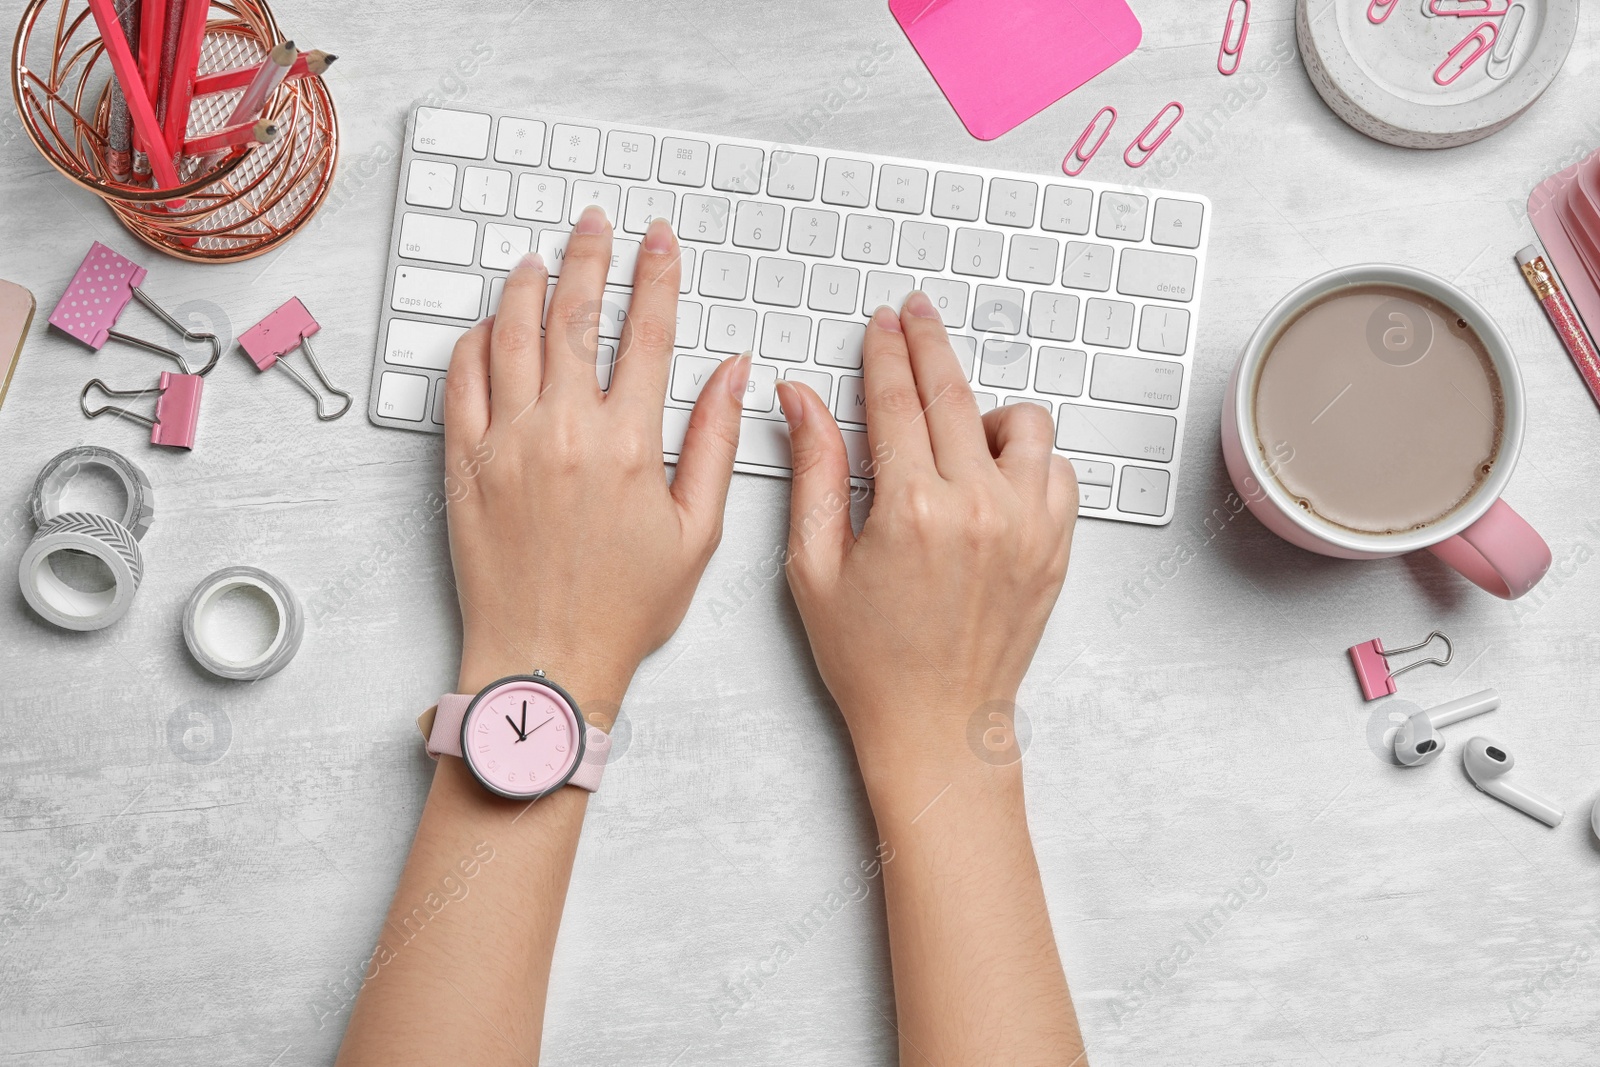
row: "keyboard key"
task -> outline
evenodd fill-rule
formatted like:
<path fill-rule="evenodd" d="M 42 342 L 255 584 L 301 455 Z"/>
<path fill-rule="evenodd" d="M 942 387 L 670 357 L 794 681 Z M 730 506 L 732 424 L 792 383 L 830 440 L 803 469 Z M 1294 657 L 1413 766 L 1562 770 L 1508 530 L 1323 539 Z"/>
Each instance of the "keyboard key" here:
<path fill-rule="evenodd" d="M 503 116 L 500 120 L 495 145 L 495 158 L 497 162 L 537 167 L 542 161 L 546 126 L 543 121 Z"/>
<path fill-rule="evenodd" d="M 1118 292 L 1126 295 L 1188 302 L 1192 299 L 1197 268 L 1197 261 L 1194 256 L 1137 249 L 1127 249 L 1122 254 L 1117 286 Z"/>
<path fill-rule="evenodd" d="M 408 259 L 463 265 L 472 264 L 478 226 L 470 220 L 408 212 L 402 218 L 399 255 Z"/>
<path fill-rule="evenodd" d="M 931 212 L 935 217 L 965 221 L 976 221 L 979 216 L 984 182 L 981 176 L 957 172 L 939 171 L 935 178 Z"/>
<path fill-rule="evenodd" d="M 784 379 L 808 386 L 813 390 L 821 400 L 824 406 L 829 406 L 831 399 L 833 380 L 830 372 L 806 369 L 791 368 L 785 371 Z"/>
<path fill-rule="evenodd" d="M 692 412 L 690 408 L 674 407 L 669 405 L 663 409 L 663 453 L 670 459 L 675 460 L 681 452 Z"/>
<path fill-rule="evenodd" d="M 1118 495 L 1118 508 L 1124 512 L 1154 516 L 1165 514 L 1170 483 L 1170 471 L 1128 465 L 1124 467 L 1122 482 Z"/>
<path fill-rule="evenodd" d="M 423 420 L 426 408 L 430 379 L 425 376 L 385 371 L 381 376 L 377 412 L 380 416 L 418 422 Z"/>
<path fill-rule="evenodd" d="M 759 303 L 799 308 L 802 300 L 806 265 L 798 261 L 761 256 L 757 264 L 753 299 Z"/>
<path fill-rule="evenodd" d="M 781 245 L 785 208 L 781 205 L 748 200 L 739 202 L 735 216 L 733 239 L 734 245 L 776 251 Z"/>
<path fill-rule="evenodd" d="M 915 286 L 915 281 L 911 276 L 892 272 L 868 271 L 866 278 L 865 290 L 861 313 L 871 315 L 879 306 L 887 306 L 898 313 L 907 297 Z"/>
<path fill-rule="evenodd" d="M 509 271 L 529 252 L 532 245 L 533 233 L 528 228 L 500 223 L 486 223 L 479 263 L 485 268 Z"/>
<path fill-rule="evenodd" d="M 678 348 L 694 348 L 698 346 L 703 307 L 700 303 L 680 299 L 677 303 L 674 346 Z"/>
<path fill-rule="evenodd" d="M 1138 346 L 1142 351 L 1171 355 L 1182 355 L 1186 350 L 1190 314 L 1186 310 L 1146 304 L 1141 316 Z"/>
<path fill-rule="evenodd" d="M 1028 227 L 1033 224 L 1038 193 L 1038 186 L 1031 182 L 996 177 L 991 182 L 986 220 L 989 224 L 1016 227 Z"/>
<path fill-rule="evenodd" d="M 1178 420 L 1170 416 L 1064 403 L 1059 407 L 1056 446 L 1060 450 L 1124 457 L 1166 463 L 1172 459 Z"/>
<path fill-rule="evenodd" d="M 384 358 L 386 362 L 395 365 L 443 371 L 448 370 L 455 342 L 467 332 L 467 328 L 397 318 L 390 321 L 387 332 Z"/>
<path fill-rule="evenodd" d="M 646 180 L 650 178 L 655 139 L 652 135 L 617 130 L 613 130 L 607 136 L 603 172 L 610 177 Z"/>
<path fill-rule="evenodd" d="M 739 354 L 752 351 L 754 346 L 758 313 L 752 309 L 714 305 L 710 308 L 705 344 L 708 350 L 722 353 Z"/>
<path fill-rule="evenodd" d="M 970 290 L 967 282 L 931 277 L 924 279 L 921 288 L 938 310 L 944 325 L 952 329 L 963 327 L 966 322 L 966 312 Z"/>
<path fill-rule="evenodd" d="M 503 292 L 506 279 L 504 276 L 495 276 L 491 280 L 488 306 L 485 312 L 485 317 L 492 316 L 497 314 Z"/>
<path fill-rule="evenodd" d="M 846 376 L 841 378 L 834 410 L 835 416 L 838 422 L 865 425 L 867 420 L 865 402 L 864 379 L 860 377 Z"/>
<path fill-rule="evenodd" d="M 1201 236 L 1204 208 L 1200 203 L 1158 197 L 1154 211 L 1150 239 L 1154 244 L 1193 249 L 1198 247 Z"/>
<path fill-rule="evenodd" d="M 951 335 L 949 339 L 964 374 L 965 380 L 971 381 L 975 370 L 976 358 L 976 339 L 968 335 Z"/>
<path fill-rule="evenodd" d="M 998 405 L 998 399 L 995 394 L 984 391 L 974 391 L 973 395 L 981 415 L 995 409 Z"/>
<path fill-rule="evenodd" d="M 896 262 L 902 267 L 940 272 L 944 269 L 950 229 L 944 225 L 907 220 L 901 224 L 900 242 Z"/>
<path fill-rule="evenodd" d="M 464 174 L 460 205 L 463 211 L 482 214 L 504 215 L 507 209 L 510 190 L 510 173 L 504 170 L 473 167 L 467 167 Z"/>
<path fill-rule="evenodd" d="M 1042 399 L 1031 397 L 1014 396 L 1005 398 L 1004 403 L 1007 407 L 1022 404 L 1030 404 L 1036 406 L 1053 415 L 1053 404 Z"/>
<path fill-rule="evenodd" d="M 818 335 L 816 361 L 820 365 L 850 369 L 859 369 L 862 365 L 862 346 L 866 326 L 862 323 L 823 319 L 818 324 Z"/>
<path fill-rule="evenodd" d="M 454 193 L 457 170 L 456 165 L 435 160 L 415 159 L 410 162 L 406 192 L 406 203 L 415 206 L 448 209 L 454 205 Z"/>
<path fill-rule="evenodd" d="M 759 363 L 752 363 L 742 406 L 745 411 L 760 412 L 774 412 L 776 408 L 775 388 L 777 377 L 777 368 Z"/>
<path fill-rule="evenodd" d="M 1045 340 L 1070 341 L 1075 340 L 1080 299 L 1075 295 L 1038 291 L 1031 296 L 1028 326 L 1028 333 L 1033 338 Z"/>
<path fill-rule="evenodd" d="M 982 332 L 994 332 L 1015 335 L 1022 331 L 1024 294 L 1022 290 L 990 285 L 978 285 L 972 319 L 973 329 Z"/>
<path fill-rule="evenodd" d="M 656 188 L 636 186 L 629 188 L 624 208 L 622 229 L 626 232 L 641 234 L 645 233 L 654 219 L 661 218 L 671 221 L 676 197 L 676 193 Z"/>
<path fill-rule="evenodd" d="M 882 264 L 889 263 L 893 240 L 894 224 L 893 220 L 877 216 L 853 214 L 847 217 L 841 256 L 848 260 Z"/>
<path fill-rule="evenodd" d="M 1068 242 L 1066 246 L 1062 282 L 1064 287 L 1104 292 L 1110 288 L 1114 251 L 1110 246 L 1079 242 Z"/>
<path fill-rule="evenodd" d="M 861 272 L 855 268 L 826 264 L 818 264 L 813 267 L 808 306 L 811 310 L 834 313 L 850 314 L 856 312 Z"/>
<path fill-rule="evenodd" d="M 792 454 L 787 426 L 783 421 L 746 417 L 741 420 L 740 438 L 735 456 L 736 461 L 785 471 L 792 467 Z"/>
<path fill-rule="evenodd" d="M 986 386 L 1016 390 L 1025 389 L 1028 385 L 1031 357 L 1030 346 L 1022 343 L 991 340 L 984 341 L 978 381 Z"/>
<path fill-rule="evenodd" d="M 636 270 L 638 254 L 641 246 L 640 242 L 629 240 L 625 238 L 614 238 L 612 244 L 612 256 L 606 279 L 606 285 L 632 287 Z"/>
<path fill-rule="evenodd" d="M 514 215 L 518 218 L 526 220 L 557 223 L 562 220 L 566 189 L 566 179 L 558 177 L 532 174 L 519 175 Z"/>
<path fill-rule="evenodd" d="M 957 230 L 951 270 L 958 274 L 995 278 L 999 276 L 1004 244 L 1003 234 L 992 231 L 961 228 Z"/>
<path fill-rule="evenodd" d="M 1100 353 L 1095 358 L 1090 394 L 1094 399 L 1168 409 L 1175 409 L 1179 404 L 1184 369 L 1177 363 L 1139 357 Z"/>
<path fill-rule="evenodd" d="M 612 380 L 616 359 L 616 349 L 613 345 L 598 344 L 595 363 L 598 384 L 603 391 L 608 391 Z"/>
<path fill-rule="evenodd" d="M 553 279 L 558 278 L 564 265 L 564 258 L 571 231 L 546 229 L 540 232 L 538 239 L 538 252 L 545 262 L 549 276 Z"/>
<path fill-rule="evenodd" d="M 691 246 L 684 246 L 680 244 L 678 258 L 680 273 L 680 294 L 688 295 L 691 291 L 695 267 L 695 249 Z"/>
<path fill-rule="evenodd" d="M 583 211 L 593 204 L 601 207 L 610 223 L 615 226 L 619 217 L 621 190 L 616 184 L 584 180 L 574 180 L 568 219 L 569 224 L 576 224 Z"/>
<path fill-rule="evenodd" d="M 440 426 L 444 425 L 445 393 L 445 383 L 443 379 L 439 379 L 434 390 L 434 399 L 431 416 L 432 422 Z"/>
<path fill-rule="evenodd" d="M 1080 508 L 1085 508 L 1097 510 L 1104 510 L 1109 508 L 1111 500 L 1111 491 L 1109 484 L 1105 485 L 1084 484 L 1080 481 L 1079 487 L 1080 501 Z"/>
<path fill-rule="evenodd" d="M 611 289 L 604 289 L 602 296 L 598 326 L 598 336 L 603 339 L 617 340 L 621 337 L 631 302 L 631 295 Z M 546 310 L 548 314 L 549 300 L 547 296 Z"/>
<path fill-rule="evenodd" d="M 1047 231 L 1074 234 L 1087 234 L 1094 197 L 1093 192 L 1086 188 L 1050 185 L 1045 190 L 1044 203 L 1039 226 Z"/>
<path fill-rule="evenodd" d="M 707 250 L 701 258 L 699 291 L 702 296 L 743 301 L 748 293 L 751 258 L 746 254 Z"/>
<path fill-rule="evenodd" d="M 663 141 L 658 177 L 662 183 L 682 186 L 701 187 L 705 185 L 711 147 L 706 142 L 667 136 Z"/>
<path fill-rule="evenodd" d="M 791 214 L 788 248 L 789 253 L 825 257 L 833 257 L 836 252 L 840 218 L 838 214 L 827 210 L 795 207 Z"/>
<path fill-rule="evenodd" d="M 799 200 L 810 200 L 815 197 L 820 163 L 818 156 L 776 149 L 773 154 L 767 185 L 767 195 L 784 199 Z"/>
<path fill-rule="evenodd" d="M 822 190 L 823 203 L 852 207 L 866 207 L 869 201 L 873 172 L 872 164 L 862 161 L 833 157 L 825 162 Z"/>
<path fill-rule="evenodd" d="M 1111 461 L 1090 460 L 1073 457 L 1070 461 L 1074 467 L 1079 485 L 1092 485 L 1108 487 L 1112 485 L 1115 466 Z"/>
<path fill-rule="evenodd" d="M 1087 356 L 1084 351 L 1042 346 L 1039 351 L 1035 382 L 1035 389 L 1040 392 L 1064 396 L 1082 396 Z"/>
<path fill-rule="evenodd" d="M 763 317 L 760 347 L 760 355 L 765 358 L 796 362 L 805 362 L 808 356 L 812 320 L 809 316 L 770 312 Z"/>
<path fill-rule="evenodd" d="M 1083 342 L 1090 345 L 1126 348 L 1131 344 L 1135 306 L 1124 302 L 1095 298 L 1088 301 L 1082 330 Z"/>
<path fill-rule="evenodd" d="M 557 123 L 554 127 L 549 155 L 549 165 L 552 169 L 593 174 L 597 167 L 601 132 L 595 128 Z"/>
<path fill-rule="evenodd" d="M 680 354 L 675 358 L 671 377 L 670 394 L 672 399 L 693 404 L 698 398 L 705 385 L 720 364 L 717 359 L 685 354 Z"/>
<path fill-rule="evenodd" d="M 713 189 L 744 193 L 755 193 L 759 191 L 764 159 L 764 151 L 754 147 L 727 144 L 717 146 L 712 181 Z"/>
<path fill-rule="evenodd" d="M 1148 202 L 1148 198 L 1142 195 L 1112 192 L 1102 193 L 1096 232 L 1099 237 L 1130 241 L 1143 240 Z"/>
<path fill-rule="evenodd" d="M 678 231 L 679 238 L 683 239 L 718 244 L 726 242 L 729 215 L 731 210 L 730 202 L 722 197 L 686 193 L 682 198 L 682 206 Z"/>
<path fill-rule="evenodd" d="M 926 198 L 929 173 L 924 169 L 891 164 L 885 164 L 880 169 L 877 210 L 909 214 L 922 214 Z"/>
<path fill-rule="evenodd" d="M 1060 246 L 1056 239 L 1018 234 L 1012 237 L 1010 254 L 1007 265 L 1007 279 L 1015 281 L 1049 285 L 1054 281 L 1060 257 Z"/>
<path fill-rule="evenodd" d="M 487 154 L 491 120 L 488 115 L 471 112 L 427 107 L 418 107 L 416 114 L 413 139 L 413 150 L 423 153 L 477 159 L 484 159 Z M 420 409 L 416 420 L 421 419 Z"/>

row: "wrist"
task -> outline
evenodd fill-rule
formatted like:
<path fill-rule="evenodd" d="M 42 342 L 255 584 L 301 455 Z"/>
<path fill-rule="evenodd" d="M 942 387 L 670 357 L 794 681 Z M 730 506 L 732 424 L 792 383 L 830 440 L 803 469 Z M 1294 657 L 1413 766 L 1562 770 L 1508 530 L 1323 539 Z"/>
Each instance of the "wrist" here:
<path fill-rule="evenodd" d="M 570 694 L 587 724 L 609 731 L 620 709 L 620 704 L 638 664 L 617 661 L 595 654 L 554 649 L 542 650 L 532 659 L 524 655 L 508 655 L 495 650 L 478 648 L 469 644 L 463 651 L 456 692 L 472 695 L 501 678 L 530 675 L 536 670 L 543 670 L 550 680 Z"/>

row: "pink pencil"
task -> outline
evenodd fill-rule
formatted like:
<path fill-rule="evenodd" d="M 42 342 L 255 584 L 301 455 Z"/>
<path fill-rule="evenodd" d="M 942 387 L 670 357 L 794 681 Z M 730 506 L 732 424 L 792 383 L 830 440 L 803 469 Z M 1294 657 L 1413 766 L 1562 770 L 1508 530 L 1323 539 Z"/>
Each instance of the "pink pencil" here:
<path fill-rule="evenodd" d="M 136 131 L 148 146 L 164 146 L 164 137 L 111 0 L 88 0 L 114 73 L 123 90 Z M 166 153 L 158 151 L 150 154 L 150 165 L 160 187 L 176 187 L 179 183 L 177 173 Z"/>

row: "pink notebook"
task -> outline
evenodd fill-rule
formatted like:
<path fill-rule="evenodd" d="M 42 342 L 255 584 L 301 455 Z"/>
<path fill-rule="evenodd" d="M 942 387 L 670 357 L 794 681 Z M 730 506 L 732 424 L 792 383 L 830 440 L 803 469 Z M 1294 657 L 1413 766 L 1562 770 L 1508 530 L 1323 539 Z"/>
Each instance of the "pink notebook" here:
<path fill-rule="evenodd" d="M 1571 301 L 1593 339 L 1600 340 L 1600 150 L 1583 161 L 1552 176 L 1535 188 L 1528 202 L 1529 213 L 1536 231 Z"/>
<path fill-rule="evenodd" d="M 979 139 L 992 140 L 1015 127 L 1133 52 L 1142 37 L 1141 25 L 1123 0 L 890 0 L 889 8 L 969 132 Z"/>

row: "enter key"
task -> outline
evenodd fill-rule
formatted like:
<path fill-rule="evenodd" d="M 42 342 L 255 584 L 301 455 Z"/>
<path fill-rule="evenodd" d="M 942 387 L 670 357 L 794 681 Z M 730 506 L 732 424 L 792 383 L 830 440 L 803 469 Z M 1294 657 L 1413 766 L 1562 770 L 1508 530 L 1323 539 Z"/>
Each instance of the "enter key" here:
<path fill-rule="evenodd" d="M 1183 366 L 1175 362 L 1105 353 L 1095 355 L 1090 394 L 1094 399 L 1174 410 L 1179 404 L 1183 378 Z"/>

